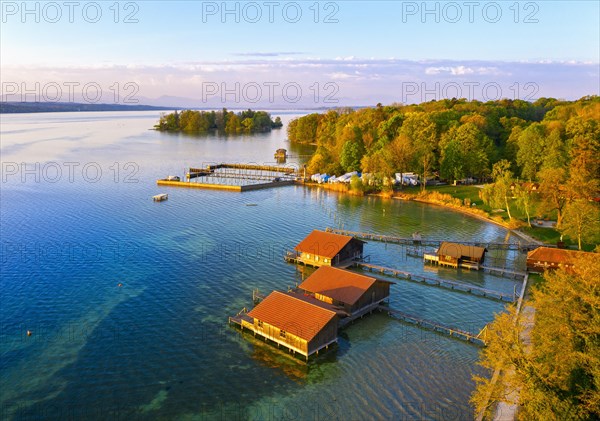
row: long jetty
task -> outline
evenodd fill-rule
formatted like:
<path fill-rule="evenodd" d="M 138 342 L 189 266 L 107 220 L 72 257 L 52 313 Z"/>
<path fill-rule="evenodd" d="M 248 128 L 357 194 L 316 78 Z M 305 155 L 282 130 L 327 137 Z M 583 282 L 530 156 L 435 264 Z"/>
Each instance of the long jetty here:
<path fill-rule="evenodd" d="M 433 286 L 459 291 L 497 300 L 511 302 L 515 302 L 515 295 L 504 293 L 488 289 L 454 281 L 435 278 L 431 278 L 399 270 L 362 262 L 358 262 L 354 265 L 364 270 L 368 270 L 372 272 L 378 272 L 384 275 Z"/>
<path fill-rule="evenodd" d="M 437 248 L 443 242 L 449 240 L 431 239 L 424 238 L 418 239 L 410 237 L 400 237 L 373 233 L 359 232 L 333 228 L 328 227 L 325 231 L 333 233 L 350 236 L 364 240 L 375 241 L 403 245 L 415 247 L 414 246 Z M 489 250 L 508 250 L 527 251 L 538 246 L 527 243 L 513 242 L 507 243 L 485 242 L 473 242 L 457 241 L 462 244 L 472 246 L 483 247 Z"/>
<path fill-rule="evenodd" d="M 389 315 L 399 319 L 403 321 L 411 323 L 423 328 L 447 334 L 447 335 L 471 342 L 478 343 L 482 345 L 487 344 L 485 339 L 487 327 L 485 327 L 477 334 L 429 320 L 417 317 L 392 308 L 386 305 L 378 305 L 378 310 L 386 312 Z"/>
<path fill-rule="evenodd" d="M 485 345 L 486 341 L 487 325 L 477 334 L 419 317 L 405 313 L 399 310 L 393 309 L 387 304 L 381 304 L 375 309 L 385 312 L 389 315 L 405 322 L 411 323 L 423 328 L 446 334 L 452 337 L 458 338 L 470 342 Z M 233 323 L 241 326 L 241 320 L 245 317 L 248 310 L 245 308 L 235 316 L 229 318 L 229 324 Z M 255 305 L 264 299 L 265 295 L 259 292 L 258 288 L 252 290 L 252 298 Z M 341 329 L 348 323 L 340 325 Z M 289 287 L 287 291 L 293 291 Z"/>
<path fill-rule="evenodd" d="M 243 192 L 253 190 L 285 186 L 295 184 L 296 169 L 292 167 L 249 164 L 221 163 L 222 164 L 210 165 L 203 168 L 191 167 L 185 175 L 185 181 L 165 179 L 161 179 L 157 180 L 157 184 L 163 186 L 211 189 L 216 189 Z M 204 180 L 192 182 L 192 179 Z M 238 184 L 234 184 L 236 180 L 240 180 Z"/>
<path fill-rule="evenodd" d="M 209 165 L 204 168 L 197 168 L 191 167 L 186 175 L 188 179 L 206 176 L 213 175 L 216 170 L 223 169 L 231 169 L 243 171 L 256 171 L 265 172 L 280 173 L 291 176 L 297 173 L 296 169 L 291 167 L 275 166 L 250 164 L 221 163 L 223 164 Z M 240 173 L 238 178 L 244 176 Z"/>

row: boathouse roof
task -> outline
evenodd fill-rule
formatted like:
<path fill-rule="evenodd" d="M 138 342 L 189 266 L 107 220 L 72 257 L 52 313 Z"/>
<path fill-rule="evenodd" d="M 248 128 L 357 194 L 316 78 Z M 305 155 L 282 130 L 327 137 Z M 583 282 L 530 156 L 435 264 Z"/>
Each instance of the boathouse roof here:
<path fill-rule="evenodd" d="M 307 341 L 311 340 L 336 316 L 335 312 L 323 308 L 278 291 L 273 291 L 252 310 L 247 315 L 251 317 L 290 333 Z"/>
<path fill-rule="evenodd" d="M 475 246 L 449 242 L 442 242 L 438 250 L 438 255 L 450 256 L 454 258 L 468 257 L 472 258 L 481 259 L 487 250 L 482 247 Z"/>
<path fill-rule="evenodd" d="M 354 237 L 317 230 L 313 230 L 310 234 L 295 247 L 295 250 L 300 252 L 309 253 L 329 258 L 334 258 L 349 242 L 353 241 L 364 242 L 355 238 Z"/>
<path fill-rule="evenodd" d="M 572 264 L 572 261 L 574 258 L 583 254 L 595 254 L 591 253 L 582 251 L 545 247 L 539 247 L 527 253 L 527 260 L 534 260 L 544 262 L 549 262 L 567 264 Z"/>
<path fill-rule="evenodd" d="M 340 302 L 352 305 L 356 303 L 360 298 L 378 279 L 333 267 L 326 266 L 322 266 L 304 281 L 298 288 L 313 293 L 317 293 L 331 298 Z"/>

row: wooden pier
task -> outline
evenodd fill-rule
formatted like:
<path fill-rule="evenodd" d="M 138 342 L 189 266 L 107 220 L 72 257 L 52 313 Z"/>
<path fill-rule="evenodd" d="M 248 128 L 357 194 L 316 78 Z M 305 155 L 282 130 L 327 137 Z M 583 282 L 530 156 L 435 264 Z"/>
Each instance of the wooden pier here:
<path fill-rule="evenodd" d="M 486 341 L 487 326 L 482 329 L 478 335 L 458 328 L 452 327 L 436 322 L 421 318 L 393 309 L 386 305 L 379 305 L 378 310 L 386 312 L 390 316 L 394 317 L 406 322 L 411 323 L 423 328 L 446 334 L 452 337 L 458 338 L 470 342 L 485 345 Z"/>
<path fill-rule="evenodd" d="M 449 240 L 431 239 L 423 239 L 417 240 L 411 237 L 399 237 L 374 233 L 358 232 L 332 228 L 326 228 L 326 231 L 338 234 L 345 235 L 368 241 L 375 241 L 402 245 L 411 246 L 415 246 L 433 248 L 438 248 L 442 242 Z M 533 244 L 524 244 L 519 242 L 507 243 L 481 242 L 468 242 L 460 241 L 460 243 L 469 246 L 474 246 L 486 248 L 489 250 L 505 250 L 528 251 L 539 246 Z"/>
<path fill-rule="evenodd" d="M 279 166 L 260 165 L 254 164 L 235 164 L 221 163 L 223 164 L 211 165 L 207 166 L 206 170 L 213 171 L 219 169 L 233 169 L 248 170 L 261 171 L 276 172 L 288 174 L 292 174 L 297 172 L 297 169 L 289 167 Z"/>
<path fill-rule="evenodd" d="M 481 269 L 490 273 L 491 274 L 508 278 L 515 278 L 519 277 L 524 278 L 527 276 L 527 272 L 518 271 L 504 268 L 487 266 L 481 266 Z"/>
<path fill-rule="evenodd" d="M 378 272 L 384 275 L 390 276 L 406 280 L 444 288 L 480 296 L 491 299 L 509 302 L 514 302 L 517 298 L 513 295 L 479 287 L 459 282 L 427 277 L 399 270 L 376 265 L 368 263 L 356 263 L 356 266 L 364 270 L 368 270 L 372 272 Z"/>

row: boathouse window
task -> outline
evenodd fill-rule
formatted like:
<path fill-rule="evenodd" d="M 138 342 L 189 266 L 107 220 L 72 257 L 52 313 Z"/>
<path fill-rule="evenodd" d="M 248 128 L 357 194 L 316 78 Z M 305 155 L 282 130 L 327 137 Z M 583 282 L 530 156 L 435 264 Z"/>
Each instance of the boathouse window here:
<path fill-rule="evenodd" d="M 286 338 L 286 332 L 284 330 L 280 330 L 280 337 L 282 338 Z"/>
<path fill-rule="evenodd" d="M 263 327 L 263 322 L 260 320 L 257 321 L 257 326 L 262 329 Z"/>

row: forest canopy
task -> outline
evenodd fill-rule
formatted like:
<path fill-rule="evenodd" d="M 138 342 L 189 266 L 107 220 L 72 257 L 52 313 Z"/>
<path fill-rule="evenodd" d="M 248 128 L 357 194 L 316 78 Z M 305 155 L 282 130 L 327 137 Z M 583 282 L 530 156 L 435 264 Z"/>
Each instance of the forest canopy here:
<path fill-rule="evenodd" d="M 391 177 L 397 172 L 416 172 L 424 179 L 434 176 L 451 181 L 471 177 L 481 179 L 490 179 L 494 164 L 502 160 L 509 162 L 509 172 L 524 180 L 535 181 L 549 176 L 549 172 L 559 169 L 566 171 L 561 180 L 556 179 L 555 183 L 576 179 L 582 190 L 590 191 L 598 188 L 598 162 L 600 138 L 600 96 L 588 96 L 575 101 L 564 101 L 551 98 L 541 98 L 534 102 L 507 99 L 487 102 L 471 101 L 460 99 L 433 101 L 415 105 L 391 105 L 355 110 L 351 109 L 331 110 L 322 114 L 314 113 L 291 121 L 288 127 L 288 138 L 294 142 L 315 144 L 317 148 L 308 165 L 309 173 L 341 174 L 348 171 L 359 170 L 371 173 L 380 178 Z"/>
<path fill-rule="evenodd" d="M 279 128 L 283 126 L 280 117 L 273 120 L 270 114 L 264 111 L 257 111 L 249 110 L 235 113 L 224 108 L 220 111 L 208 111 L 186 110 L 179 112 L 176 111 L 169 114 L 162 114 L 158 123 L 154 128 L 160 131 L 180 131 L 192 133 L 207 133 L 212 130 L 216 130 L 223 133 L 231 134 L 254 133 L 267 132 L 274 128 Z"/>

